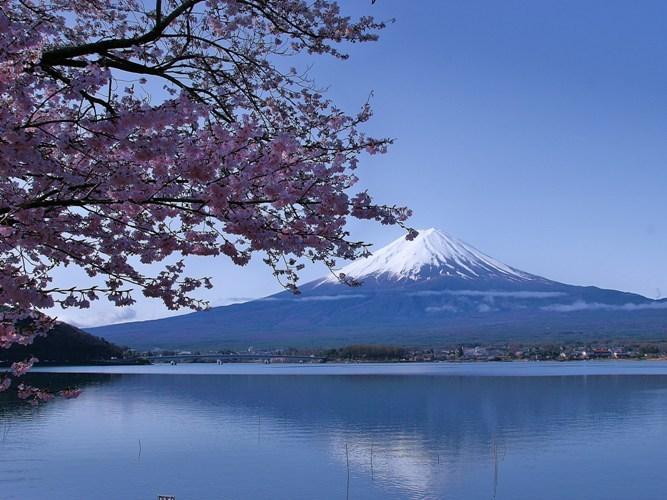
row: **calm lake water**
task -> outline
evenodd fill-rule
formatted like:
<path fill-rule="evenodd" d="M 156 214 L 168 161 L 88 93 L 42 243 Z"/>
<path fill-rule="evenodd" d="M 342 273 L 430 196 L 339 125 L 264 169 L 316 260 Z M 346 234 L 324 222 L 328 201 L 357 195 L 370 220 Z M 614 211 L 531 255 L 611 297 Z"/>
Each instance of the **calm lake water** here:
<path fill-rule="evenodd" d="M 657 362 L 583 362 L 579 363 L 507 363 L 396 365 L 196 365 L 53 369 L 31 375 L 32 381 L 56 388 L 76 384 L 85 390 L 78 400 L 60 400 L 35 408 L 0 396 L 0 499 L 156 499 L 158 494 L 174 494 L 178 500 L 211 499 L 376 499 L 406 498 L 479 499 L 664 499 L 667 464 L 667 363 Z"/>

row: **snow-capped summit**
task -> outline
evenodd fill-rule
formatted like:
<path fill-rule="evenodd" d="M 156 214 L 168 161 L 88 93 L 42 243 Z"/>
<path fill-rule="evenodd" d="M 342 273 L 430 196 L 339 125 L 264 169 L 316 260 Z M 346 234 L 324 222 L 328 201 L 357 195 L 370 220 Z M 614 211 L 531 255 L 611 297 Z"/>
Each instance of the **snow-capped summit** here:
<path fill-rule="evenodd" d="M 420 280 L 441 277 L 447 277 L 463 279 L 501 279 L 517 281 L 532 280 L 537 277 L 510 267 L 488 256 L 466 243 L 434 228 L 418 230 L 418 236 L 411 241 L 401 237 L 365 258 L 359 259 L 342 268 L 339 272 L 357 280 L 366 280 L 370 278 L 394 280 Z M 327 282 L 336 281 L 336 277 L 328 277 Z"/>

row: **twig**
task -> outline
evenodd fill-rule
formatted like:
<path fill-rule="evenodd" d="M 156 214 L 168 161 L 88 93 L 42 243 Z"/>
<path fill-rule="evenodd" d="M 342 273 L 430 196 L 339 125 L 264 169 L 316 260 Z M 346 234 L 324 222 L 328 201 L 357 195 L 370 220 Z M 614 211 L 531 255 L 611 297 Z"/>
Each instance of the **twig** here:
<path fill-rule="evenodd" d="M 348 446 L 346 442 L 345 447 L 346 456 L 347 476 L 347 477 L 346 499 L 349 500 L 349 496 L 350 476 L 349 455 L 348 450 Z"/>
<path fill-rule="evenodd" d="M 374 480 L 374 476 L 373 457 L 373 442 L 371 442 L 370 455 L 370 461 L 371 475 L 371 479 Z"/>

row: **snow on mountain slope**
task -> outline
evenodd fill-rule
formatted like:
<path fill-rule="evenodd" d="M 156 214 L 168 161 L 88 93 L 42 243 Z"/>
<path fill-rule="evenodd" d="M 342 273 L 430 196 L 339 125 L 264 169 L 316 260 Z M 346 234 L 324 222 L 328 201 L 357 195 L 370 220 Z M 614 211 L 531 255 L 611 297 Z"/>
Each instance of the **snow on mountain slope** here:
<path fill-rule="evenodd" d="M 500 279 L 516 281 L 533 281 L 541 278 L 510 267 L 488 256 L 471 246 L 434 228 L 420 230 L 417 237 L 411 241 L 401 237 L 366 258 L 359 259 L 342 268 L 339 273 L 360 280 L 371 278 L 394 280 L 420 280 L 441 277 L 448 277 L 473 280 Z M 321 283 L 329 283 L 337 281 L 335 276 L 324 279 Z"/>

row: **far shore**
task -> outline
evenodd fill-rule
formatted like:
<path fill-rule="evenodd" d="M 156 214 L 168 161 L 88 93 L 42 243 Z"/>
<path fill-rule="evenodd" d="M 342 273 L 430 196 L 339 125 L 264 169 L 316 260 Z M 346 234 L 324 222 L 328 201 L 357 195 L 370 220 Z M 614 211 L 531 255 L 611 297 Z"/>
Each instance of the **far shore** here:
<path fill-rule="evenodd" d="M 513 364 L 574 363 L 598 362 L 609 363 L 638 363 L 663 362 L 667 361 L 667 356 L 662 357 L 640 358 L 623 358 L 558 360 L 558 359 L 543 360 L 527 359 L 472 359 L 450 360 L 422 361 L 380 360 L 333 360 L 298 363 L 287 361 L 274 361 L 267 363 L 259 360 L 251 361 L 225 361 L 222 365 L 317 365 L 325 364 L 336 365 L 382 365 L 393 364 L 397 365 L 424 364 L 483 364 L 494 363 Z M 172 365 L 170 361 L 148 361 L 140 359 L 136 360 L 118 360 L 64 363 L 60 362 L 38 362 L 34 367 L 64 367 L 87 366 L 93 367 L 98 366 L 147 366 Z M 216 365 L 216 361 L 178 361 L 175 365 Z M 9 367 L 12 363 L 0 362 L 0 367 Z"/>

